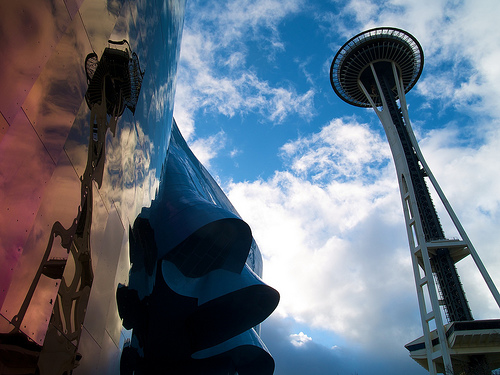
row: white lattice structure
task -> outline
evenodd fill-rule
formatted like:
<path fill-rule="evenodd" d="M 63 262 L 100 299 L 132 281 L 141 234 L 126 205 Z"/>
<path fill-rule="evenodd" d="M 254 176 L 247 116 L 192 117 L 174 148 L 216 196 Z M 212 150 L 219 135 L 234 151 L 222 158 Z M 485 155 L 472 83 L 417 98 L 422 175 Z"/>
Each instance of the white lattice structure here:
<path fill-rule="evenodd" d="M 471 256 L 500 308 L 500 295 L 458 219 L 422 155 L 412 129 L 408 114 L 405 94 L 413 87 L 420 76 L 423 66 L 423 51 L 417 40 L 405 31 L 393 28 L 376 28 L 361 33 L 352 38 L 338 51 L 331 66 L 330 77 L 333 89 L 341 99 L 350 104 L 361 107 L 372 107 L 382 123 L 388 139 L 396 167 L 408 237 L 423 331 L 423 336 L 406 345 L 411 357 L 433 374 L 440 372 L 450 374 L 466 373 L 487 374 L 500 365 L 500 320 L 474 321 L 454 264 L 467 256 Z M 452 240 L 445 237 L 427 186 L 427 179 L 431 183 L 462 239 Z"/>

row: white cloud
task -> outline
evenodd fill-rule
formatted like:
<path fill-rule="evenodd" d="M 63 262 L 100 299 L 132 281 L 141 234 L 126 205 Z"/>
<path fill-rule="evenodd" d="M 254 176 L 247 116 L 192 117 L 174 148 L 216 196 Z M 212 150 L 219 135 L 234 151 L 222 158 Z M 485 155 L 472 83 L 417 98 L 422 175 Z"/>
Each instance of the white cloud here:
<path fill-rule="evenodd" d="M 281 302 L 272 320 L 276 327 L 277 317 L 290 317 L 303 324 L 334 332 L 348 343 L 384 353 L 384 358 L 397 352 L 407 360 L 407 354 L 401 345 L 422 335 L 410 259 L 396 177 L 385 137 L 354 118 L 333 119 L 318 132 L 284 143 L 280 151 L 285 164 L 268 179 L 230 183 L 225 190 L 243 218 L 249 223 L 264 256 L 264 279 L 281 293 Z M 329 33 L 343 33 L 346 39 L 367 28 L 385 25 L 399 27 L 412 33 L 423 46 L 426 60 L 422 77 L 411 95 L 419 94 L 427 99 L 428 108 L 451 109 L 464 116 L 464 124 L 441 124 L 437 118 L 419 119 L 415 123 L 423 153 L 493 278 L 499 286 L 500 253 L 495 235 L 500 225 L 500 166 L 497 153 L 500 148 L 499 98 L 500 90 L 500 28 L 493 27 L 500 12 L 500 3 L 492 0 L 455 2 L 442 0 L 404 1 L 353 1 L 341 13 L 317 15 L 319 26 L 332 22 Z M 210 38 L 196 29 L 188 30 L 188 49 L 184 49 L 188 74 L 177 90 L 185 93 L 183 108 L 191 108 L 190 117 L 197 110 L 217 112 L 229 116 L 252 111 L 260 113 L 264 121 L 285 122 L 291 113 L 306 117 L 313 109 L 314 90 L 298 93 L 291 88 L 273 86 L 245 67 L 248 52 L 241 41 L 246 38 L 262 38 L 267 47 L 278 53 L 286 45 L 279 39 L 278 24 L 287 14 L 297 12 L 296 7 L 275 16 L 249 13 L 240 27 L 235 22 L 227 25 L 227 30 L 213 26 L 220 36 Z M 463 260 L 457 266 L 475 317 L 480 318 L 498 317 L 499 311 L 470 262 Z M 281 335 L 287 344 L 298 351 L 313 347 L 314 342 L 294 331 Z M 244 11 L 249 2 L 234 2 Z M 224 66 L 228 73 L 218 73 L 217 66 Z M 225 52 L 219 49 L 229 45 L 233 48 Z M 257 33 L 258 28 L 267 30 L 262 36 Z M 200 19 L 217 15 L 200 14 Z M 294 346 L 290 339 L 294 339 L 302 346 Z"/>
<path fill-rule="evenodd" d="M 302 332 L 298 333 L 300 334 L 290 334 L 290 341 L 294 346 L 299 347 L 304 345 L 308 342 L 312 341 L 312 338 L 308 336 Z"/>
<path fill-rule="evenodd" d="M 212 158 L 216 156 L 219 151 L 224 148 L 226 140 L 226 136 L 224 131 L 220 130 L 217 134 L 210 136 L 207 138 L 199 138 L 194 141 L 190 143 L 190 147 L 193 152 L 201 163 L 207 168 L 210 168 L 210 162 Z"/>
<path fill-rule="evenodd" d="M 493 129 L 482 134 L 487 141 L 479 147 L 475 144 L 463 146 L 460 142 L 463 135 L 459 132 L 448 129 L 435 130 L 421 141 L 421 147 L 429 165 L 458 216 L 487 269 L 498 287 L 500 283 L 500 279 L 496 270 L 500 269 L 500 256 L 498 252 L 498 242 L 494 236 L 500 226 L 500 197 L 498 193 L 500 186 L 500 167 L 498 161 L 498 151 L 500 147 L 500 121 L 491 123 Z M 500 313 L 498 307 L 484 287 L 484 281 L 480 279 L 479 274 L 469 259 L 458 263 L 459 269 L 473 313 L 476 318 L 487 318 L 498 317 Z M 446 234 L 454 233 L 448 228 L 452 225 L 444 221 L 448 225 L 444 227 Z M 441 217 L 445 217 L 444 209 L 438 206 Z"/>
<path fill-rule="evenodd" d="M 346 119 L 334 119 L 318 133 L 287 143 L 281 148 L 283 156 L 291 160 L 291 167 L 294 172 L 303 175 L 311 175 L 313 180 L 321 181 L 325 176 L 329 179 L 364 178 L 371 178 L 380 173 L 378 167 L 387 164 L 390 157 L 389 149 L 382 137 L 369 128 L 367 124 L 362 124 Z"/>
<path fill-rule="evenodd" d="M 187 139 L 191 139 L 195 132 L 194 115 L 200 111 L 221 114 L 229 117 L 250 112 L 259 113 L 271 123 L 281 123 L 292 113 L 306 118 L 313 113 L 314 90 L 310 89 L 304 93 L 297 93 L 293 87 L 272 86 L 266 81 L 259 78 L 246 63 L 247 50 L 244 41 L 257 40 L 261 48 L 265 49 L 268 57 L 284 48 L 276 26 L 286 17 L 300 10 L 301 0 L 287 1 L 287 2 L 263 0 L 256 1 L 239 0 L 230 2 L 216 3 L 206 7 L 197 6 L 196 11 L 188 12 L 192 19 L 186 21 L 183 35 L 174 112 L 174 116 L 178 121 L 179 127 Z"/>
<path fill-rule="evenodd" d="M 230 152 L 230 157 L 233 158 L 234 158 L 238 155 L 242 153 L 243 152 L 239 149 L 235 148 Z"/>
<path fill-rule="evenodd" d="M 283 317 L 287 316 L 310 326 L 331 331 L 373 351 L 395 349 L 421 335 L 413 277 L 396 177 L 388 153 L 388 146 L 383 138 L 374 134 L 367 126 L 348 119 L 336 119 L 313 135 L 287 143 L 282 150 L 291 167 L 290 171 L 278 171 L 269 179 L 250 182 L 231 183 L 227 188 L 229 197 L 242 216 L 250 225 L 264 256 L 264 280 L 281 292 L 281 301 L 276 314 Z M 500 257 L 494 249 L 495 226 L 500 225 L 500 203 L 496 192 L 500 186 L 500 176 L 496 159 L 500 136 L 496 134 L 493 142 L 478 149 L 459 147 L 454 139 L 460 135 L 447 132 L 441 136 L 436 133 L 422 141 L 422 148 L 432 164 L 440 165 L 435 174 L 447 182 L 445 187 L 452 202 L 458 202 L 456 209 L 475 240 L 478 233 L 485 236 L 476 245 L 483 247 L 484 261 L 492 271 L 500 266 Z M 465 264 L 460 271 L 473 309 L 478 317 L 496 317 L 498 310 L 472 266 Z M 383 168 L 375 172 L 370 169 L 374 158 Z M 313 178 L 323 169 L 328 170 L 319 183 Z M 353 177 L 345 180 L 335 178 L 341 174 Z"/>
<path fill-rule="evenodd" d="M 229 197 L 242 216 L 250 225 L 265 257 L 265 280 L 280 291 L 282 298 L 276 314 L 293 318 L 319 328 L 331 330 L 352 340 L 372 345 L 384 320 L 392 314 L 412 315 L 411 308 L 417 311 L 402 221 L 401 205 L 398 200 L 396 179 L 392 165 L 382 171 L 376 180 L 364 182 L 360 179 L 340 183 L 331 177 L 318 186 L 299 173 L 280 171 L 268 180 L 242 183 L 233 183 L 228 187 Z M 310 137 L 288 144 L 285 148 L 292 159 L 291 165 L 310 153 L 321 152 L 322 144 L 330 140 L 343 144 L 345 153 L 350 147 L 357 148 L 356 142 L 345 142 L 340 135 L 332 135 L 328 130 L 334 129 L 342 120 L 338 120 Z M 356 136 L 361 144 L 377 149 L 384 148 L 381 137 L 373 139 L 373 134 L 360 124 L 343 122 L 345 128 L 362 129 Z M 371 163 L 371 159 L 360 157 L 343 168 L 351 176 Z M 396 296 L 402 302 L 402 306 L 386 306 Z M 379 151 L 383 158 L 388 162 L 386 151 Z M 324 155 L 325 162 L 329 160 L 330 155 Z"/>

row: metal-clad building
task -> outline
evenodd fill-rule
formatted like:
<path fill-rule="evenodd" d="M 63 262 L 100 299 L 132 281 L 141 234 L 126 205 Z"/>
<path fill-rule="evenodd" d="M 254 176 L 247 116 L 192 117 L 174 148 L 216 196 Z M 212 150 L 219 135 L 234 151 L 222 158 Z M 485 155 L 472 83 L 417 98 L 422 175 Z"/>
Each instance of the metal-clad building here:
<path fill-rule="evenodd" d="M 248 226 L 239 216 L 220 188 L 189 150 L 172 118 L 176 74 L 185 5 L 183 0 L 47 0 L 36 2 L 24 0 L 0 3 L 0 113 L 0 374 L 56 374 L 209 373 L 272 374 L 275 364 L 258 336 L 259 324 L 278 305 L 279 293 L 261 282 L 262 258 Z"/>

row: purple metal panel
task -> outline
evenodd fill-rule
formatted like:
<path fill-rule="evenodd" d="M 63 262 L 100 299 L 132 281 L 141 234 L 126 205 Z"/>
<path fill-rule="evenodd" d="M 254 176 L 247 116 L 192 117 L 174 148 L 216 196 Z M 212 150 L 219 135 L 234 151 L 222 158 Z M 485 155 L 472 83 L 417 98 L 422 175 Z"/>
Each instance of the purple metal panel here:
<path fill-rule="evenodd" d="M 9 123 L 13 120 L 56 47 L 71 20 L 63 0 L 44 1 L 17 0 L 19 1 L 0 1 L 0 47 L 3 57 L 0 61 L 0 80 L 2 84 L 0 88 L 0 110 Z"/>
<path fill-rule="evenodd" d="M 9 124 L 0 112 L 0 142 L 2 141 L 3 137 L 9 128 Z"/>
<path fill-rule="evenodd" d="M 10 126 L 0 142 L 0 200 L 2 209 L 6 211 L 1 217 L 0 242 L 0 255 L 8 261 L 2 263 L 0 298 L 0 305 L 3 301 L 9 288 L 11 274 L 23 249 L 37 213 L 45 190 L 53 172 L 77 111 L 81 104 L 86 87 L 82 65 L 84 60 L 84 54 L 90 49 L 81 20 L 77 19 L 68 27 L 64 36 L 59 37 L 59 42 L 48 59 L 17 116 L 9 120 Z M 0 104 L 7 106 L 15 106 L 9 98 L 1 97 Z M 52 16 L 64 17 L 55 7 Z M 37 32 L 42 32 L 45 22 L 40 21 L 42 29 Z M 45 234 L 46 242 L 51 228 Z M 54 202 L 46 202 L 47 206 L 54 205 Z M 24 85 L 21 79 L 19 85 Z"/>
<path fill-rule="evenodd" d="M 57 161 L 72 125 L 81 106 L 87 87 L 84 65 L 85 57 L 91 50 L 84 26 L 79 18 L 73 21 L 64 34 L 34 85 L 31 91 L 22 106 L 23 109 L 52 158 Z"/>
<path fill-rule="evenodd" d="M 0 260 L 0 305 L 2 305 L 8 291 L 13 272 L 23 251 L 41 202 L 44 191 L 56 166 L 46 151 L 24 113 L 20 112 L 4 136 L 0 145 Z M 5 313 L 4 308 L 1 313 Z"/>
<path fill-rule="evenodd" d="M 64 0 L 67 10 L 72 20 L 73 19 L 76 17 L 79 17 L 78 12 L 78 11 L 85 0 Z"/>
<path fill-rule="evenodd" d="M 42 197 L 41 204 L 34 216 L 34 220 L 17 265 L 14 269 L 14 276 L 2 307 L 2 314 L 11 321 L 17 321 L 21 330 L 39 344 L 43 343 L 49 319 L 56 300 L 56 296 L 60 281 L 39 275 L 39 282 L 34 279 L 42 265 L 42 260 L 46 254 L 46 259 L 66 259 L 68 255 L 66 250 L 61 245 L 61 237 L 56 237 L 51 247 L 49 243 L 54 223 L 59 222 L 65 228 L 70 228 L 78 212 L 78 206 L 80 202 L 80 182 L 68 159 L 64 157 L 60 161 L 45 189 Z M 28 292 L 33 284 L 34 288 L 30 294 Z M 23 307 L 23 303 L 30 305 Z"/>

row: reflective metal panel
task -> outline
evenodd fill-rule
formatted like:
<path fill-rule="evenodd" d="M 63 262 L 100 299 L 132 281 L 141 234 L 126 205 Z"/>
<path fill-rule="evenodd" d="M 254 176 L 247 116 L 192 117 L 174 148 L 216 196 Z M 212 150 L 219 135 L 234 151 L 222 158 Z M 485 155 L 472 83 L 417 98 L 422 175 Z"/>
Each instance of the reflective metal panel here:
<path fill-rule="evenodd" d="M 128 283 L 128 272 L 130 268 L 130 265 L 128 253 L 128 229 L 124 234 L 120 255 L 116 268 L 116 274 L 114 282 L 111 287 L 113 296 L 110 298 L 107 317 L 106 328 L 106 332 L 117 347 L 121 348 L 123 347 L 122 332 L 123 328 L 121 319 L 118 312 L 118 308 L 115 295 L 119 284 Z"/>
<path fill-rule="evenodd" d="M 88 156 L 88 148 L 90 133 L 89 119 L 90 111 L 85 101 L 82 101 L 80 108 L 70 130 L 65 144 L 63 148 L 70 161 L 79 177 L 83 177 L 87 162 Z"/>
<path fill-rule="evenodd" d="M 263 283 L 250 267 L 261 270 L 261 258 L 248 227 L 240 218 L 217 184 L 191 152 L 174 122 L 167 157 L 163 165 L 158 192 L 150 207 L 143 208 L 129 232 L 131 269 L 128 285 L 119 285 L 117 292 L 118 308 L 124 327 L 132 329 L 132 341 L 123 348 L 121 362 L 128 371 L 155 373 L 166 367 L 175 373 L 203 374 L 207 372 L 225 374 L 272 374 L 275 363 L 253 328 L 268 316 L 278 304 L 279 296 L 276 291 Z"/>
<path fill-rule="evenodd" d="M 101 252 L 106 250 L 101 246 L 98 245 L 104 241 L 105 230 L 108 217 L 108 210 L 105 205 L 99 193 L 99 191 L 95 183 L 93 183 L 93 187 L 94 195 L 92 213 L 92 229 L 90 237 L 90 247 L 92 250 L 92 263 L 93 271 L 95 272 L 101 256 Z"/>
<path fill-rule="evenodd" d="M 262 258 L 249 230 L 217 184 L 189 150 L 172 119 L 176 73 L 185 4 L 183 0 L 56 0 L 35 5 L 24 1 L 1 6 L 0 20 L 8 13 L 23 26 L 33 30 L 18 36 L 15 29 L 6 30 L 9 20 L 0 25 L 1 42 L 13 57 L 2 72 L 13 72 L 13 78 L 0 88 L 0 246 L 1 266 L 0 275 L 0 369 L 23 368 L 24 373 L 57 374 L 106 374 L 129 373 L 134 368 L 154 374 L 165 369 L 165 359 L 179 373 L 233 372 L 253 368 L 258 374 L 272 373 L 273 361 L 252 326 L 264 319 L 277 304 L 278 293 L 261 282 Z M 19 59 L 33 49 L 32 61 L 24 63 Z M 26 37 L 29 43 L 16 47 Z M 21 68 L 27 76 L 19 78 Z"/>
<path fill-rule="evenodd" d="M 81 5 L 83 4 L 84 0 L 64 0 L 64 2 L 66 5 L 67 10 L 72 20 L 73 19 L 76 17 L 79 17 L 78 11 Z"/>
<path fill-rule="evenodd" d="M 86 353 L 84 360 L 83 356 L 78 366 L 73 371 L 74 374 L 100 374 L 100 363 L 99 359 L 100 357 L 101 347 L 93 340 L 91 335 L 83 328 L 78 350 L 81 352 Z M 91 360 L 86 360 L 87 357 Z"/>
<path fill-rule="evenodd" d="M 71 21 L 63 0 L 43 0 L 34 2 L 29 0 L 20 0 L 16 1 L 0 1 L 0 49 L 4 58 L 0 59 L 0 80 L 2 84 L 0 88 L 0 110 L 9 123 L 13 120 L 36 80 L 46 64 Z"/>
<path fill-rule="evenodd" d="M 80 15 L 86 30 L 93 51 L 97 53 L 97 56 L 101 56 L 107 45 L 107 42 L 114 28 L 124 4 L 127 4 L 127 0 L 110 1 L 104 0 L 85 0 L 79 10 Z"/>
<path fill-rule="evenodd" d="M 57 236 L 54 230 L 56 223 L 66 228 L 71 227 L 78 211 L 80 182 L 75 172 L 67 158 L 62 157 L 44 192 L 42 202 L 38 211 L 16 268 L 12 282 L 14 287 L 10 288 L 3 304 L 2 311 L 5 317 L 12 321 L 35 342 L 42 344 L 53 307 L 56 303 L 56 296 L 59 285 L 58 277 L 54 276 L 49 270 L 53 269 L 57 274 L 57 260 L 65 260 L 68 255 L 66 249 L 61 246 L 62 238 Z"/>
<path fill-rule="evenodd" d="M 0 208 L 1 212 L 0 219 L 0 258 L 4 261 L 0 262 L 0 303 L 3 303 L 9 289 L 12 275 L 23 252 L 25 244 L 32 227 L 46 187 L 55 168 L 55 164 L 46 151 L 25 115 L 21 112 L 14 120 L 0 143 Z M 6 309 L 2 307 L 2 314 L 6 314 Z"/>
<path fill-rule="evenodd" d="M 99 374 L 106 375 L 116 375 L 120 373 L 120 351 L 117 345 L 108 334 L 106 331 L 102 342 L 99 360 Z M 75 375 L 81 374 L 79 372 L 75 372 Z"/>
<path fill-rule="evenodd" d="M 92 285 L 92 292 L 87 307 L 87 311 L 84 322 L 85 329 L 90 333 L 97 344 L 101 345 L 106 326 L 110 302 L 114 299 L 115 291 L 115 286 L 116 266 L 118 262 L 123 241 L 124 230 L 120 218 L 117 213 L 116 209 L 112 209 L 107 218 L 106 228 L 100 241 L 93 244 L 92 251 L 99 249 L 100 256 L 94 270 L 94 277 Z"/>
<path fill-rule="evenodd" d="M 87 54 L 92 51 L 85 29 L 80 19 L 76 18 L 67 28 L 39 76 L 21 108 L 26 114 L 51 157 L 57 161 L 80 106 L 87 87 L 83 63 Z"/>
<path fill-rule="evenodd" d="M 0 142 L 1 142 L 4 135 L 7 131 L 9 127 L 9 125 L 8 123 L 3 116 L 3 115 L 0 114 Z"/>

